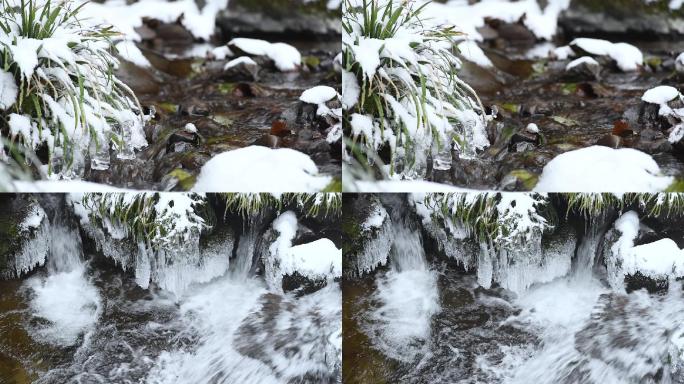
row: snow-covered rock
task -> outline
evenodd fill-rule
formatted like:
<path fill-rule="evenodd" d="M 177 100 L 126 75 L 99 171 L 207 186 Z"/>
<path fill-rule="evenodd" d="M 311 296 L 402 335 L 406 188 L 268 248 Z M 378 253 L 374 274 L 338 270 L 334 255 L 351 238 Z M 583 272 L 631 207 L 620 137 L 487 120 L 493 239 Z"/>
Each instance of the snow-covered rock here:
<path fill-rule="evenodd" d="M 546 165 L 534 190 L 541 192 L 612 192 L 616 193 L 635 192 L 656 192 L 665 191 L 674 180 L 673 176 L 664 176 L 658 165 L 650 155 L 630 148 L 614 149 L 602 146 L 592 146 L 586 148 L 570 151 L 557 156 Z"/>
<path fill-rule="evenodd" d="M 322 190 L 332 181 L 332 176 L 320 175 L 316 165 L 308 155 L 288 148 L 274 149 L 258 146 L 250 146 L 219 154 L 207 162 L 202 168 L 193 189 L 198 192 L 269 192 L 273 193 L 296 192 L 318 192 Z"/>
<path fill-rule="evenodd" d="M 140 67 L 151 67 L 151 64 L 148 59 L 144 56 L 142 52 L 136 45 L 133 41 L 125 40 L 114 45 L 120 57 Z"/>
<path fill-rule="evenodd" d="M 297 69 L 301 66 L 301 54 L 296 48 L 288 44 L 282 43 L 271 43 L 264 40 L 245 38 L 235 38 L 228 43 L 228 46 L 232 51 L 243 52 L 248 55 L 257 56 L 263 56 L 267 57 L 274 62 L 276 67 L 281 71 L 293 71 Z"/>
<path fill-rule="evenodd" d="M 638 48 L 630 44 L 624 43 L 613 43 L 606 40 L 586 38 L 576 38 L 569 44 L 575 51 L 584 52 L 597 56 L 607 56 L 614 60 L 622 71 L 634 71 L 643 65 L 643 54 Z"/>

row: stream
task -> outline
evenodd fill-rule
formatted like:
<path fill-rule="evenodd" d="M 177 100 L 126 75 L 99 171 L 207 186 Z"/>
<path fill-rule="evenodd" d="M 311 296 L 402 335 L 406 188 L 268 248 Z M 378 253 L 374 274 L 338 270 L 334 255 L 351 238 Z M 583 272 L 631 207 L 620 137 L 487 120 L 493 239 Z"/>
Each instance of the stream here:
<path fill-rule="evenodd" d="M 490 290 L 479 286 L 475 272 L 464 272 L 463 267 L 426 252 L 418 231 L 408 231 L 415 236 L 398 236 L 392 247 L 388 267 L 366 277 L 343 280 L 344 381 L 350 383 L 383 383 L 404 382 L 427 383 L 654 383 L 684 383 L 683 371 L 671 362 L 672 339 L 681 333 L 684 314 L 684 291 L 675 284 L 665 293 L 648 293 L 645 289 L 624 294 L 611 290 L 595 266 L 597 229 L 587 228 L 588 236 L 580 242 L 572 269 L 567 275 L 548 282 L 534 285 L 519 295 L 495 285 Z"/>
<path fill-rule="evenodd" d="M 195 285 L 179 297 L 153 286 L 144 290 L 136 283 L 133 271 L 125 272 L 110 260 L 97 255 L 89 242 L 83 243 L 74 223 L 62 222 L 58 213 L 52 220 L 52 237 L 48 262 L 25 278 L 0 281 L 0 384 L 123 383 L 227 383 L 248 382 L 271 383 L 335 383 L 339 375 L 335 356 L 339 353 L 335 346 L 340 339 L 341 291 L 336 283 L 307 295 L 271 291 L 253 267 L 255 235 L 248 228 L 227 273 L 207 283 Z"/>

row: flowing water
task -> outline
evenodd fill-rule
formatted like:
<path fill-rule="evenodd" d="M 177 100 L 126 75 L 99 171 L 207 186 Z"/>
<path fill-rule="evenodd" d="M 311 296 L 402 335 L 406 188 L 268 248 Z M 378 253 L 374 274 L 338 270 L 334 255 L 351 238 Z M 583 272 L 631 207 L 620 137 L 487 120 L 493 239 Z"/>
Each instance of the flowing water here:
<path fill-rule="evenodd" d="M 93 255 L 87 246 L 82 246 L 78 232 L 53 219 L 49 263 L 25 280 L 0 281 L 0 384 L 47 383 L 229 383 L 246 382 L 275 383 L 298 382 L 336 382 L 341 370 L 341 289 L 335 284 L 303 297 L 271 292 L 262 277 L 255 275 L 252 268 L 256 237 L 247 226 L 231 268 L 226 274 L 207 283 L 192 286 L 180 297 L 154 287 L 143 289 L 137 285 L 132 272 L 126 273 L 109 260 Z"/>
<path fill-rule="evenodd" d="M 344 382 L 356 383 L 375 382 L 487 383 L 684 383 L 684 376 L 674 346 L 684 344 L 684 296 L 680 282 L 672 282 L 668 293 L 650 294 L 643 290 L 628 294 L 611 290 L 595 267 L 596 251 L 605 230 L 604 221 L 589 224 L 585 236 L 580 240 L 572 271 L 568 275 L 543 284 L 537 284 L 519 295 L 495 286 L 487 290 L 478 285 L 475 273 L 466 273 L 452 263 L 424 262 L 424 267 L 399 271 L 396 267 L 408 253 L 425 260 L 422 249 L 415 253 L 416 243 L 407 244 L 408 236 L 398 236 L 394 248 L 402 247 L 406 252 L 392 252 L 390 270 L 361 280 L 344 282 L 345 365 Z"/>

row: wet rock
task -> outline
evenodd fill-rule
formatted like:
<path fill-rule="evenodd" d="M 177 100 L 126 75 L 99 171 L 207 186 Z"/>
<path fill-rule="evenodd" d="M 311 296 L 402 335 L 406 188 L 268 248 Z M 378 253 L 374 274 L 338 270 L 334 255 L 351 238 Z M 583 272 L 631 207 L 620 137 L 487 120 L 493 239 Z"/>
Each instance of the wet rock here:
<path fill-rule="evenodd" d="M 162 79 L 155 75 L 150 69 L 140 67 L 126 61 L 122 61 L 119 66 L 116 72 L 116 76 L 133 90 L 137 94 L 141 95 L 146 94 L 159 94 L 161 87 Z"/>
<path fill-rule="evenodd" d="M 282 288 L 284 292 L 296 291 L 296 296 L 301 296 L 315 292 L 326 286 L 328 282 L 324 279 L 315 280 L 301 275 L 296 271 L 292 274 L 283 275 L 282 282 Z"/>
<path fill-rule="evenodd" d="M 524 21 L 526 16 L 524 14 L 516 23 L 509 23 L 496 19 L 486 19 L 485 21 L 487 25 L 496 32 L 499 39 L 505 40 L 507 44 L 523 47 L 530 47 L 536 43 L 537 39 L 535 35 L 525 26 Z"/>
<path fill-rule="evenodd" d="M 619 136 L 612 134 L 608 134 L 600 138 L 596 143 L 596 145 L 604 146 L 616 149 L 622 147 L 623 141 L 623 139 Z"/>
<path fill-rule="evenodd" d="M 532 151 L 536 149 L 536 147 L 534 144 L 527 142 L 520 142 L 515 144 L 514 143 L 513 148 L 512 147 L 513 152 L 521 152 Z"/>
<path fill-rule="evenodd" d="M 27 194 L 12 195 L 3 193 L 0 198 L 0 279 L 16 278 L 31 271 L 36 267 L 44 264 L 49 250 L 49 221 L 44 210 L 33 195 Z"/>
<path fill-rule="evenodd" d="M 262 146 L 274 149 L 279 148 L 281 145 L 281 138 L 277 136 L 270 134 L 266 134 L 251 144 L 252 145 Z"/>
<path fill-rule="evenodd" d="M 305 36 L 310 39 L 314 36 L 329 36 L 341 34 L 342 30 L 340 13 L 339 9 L 330 11 L 327 7 L 327 0 L 306 1 L 302 0 L 234 0 L 229 3 L 228 9 L 219 13 L 216 22 L 224 36 L 268 36 L 288 34 Z"/>
<path fill-rule="evenodd" d="M 286 136 L 291 134 L 292 132 L 288 127 L 287 122 L 284 120 L 278 119 L 280 120 L 275 120 L 272 124 L 270 134 L 273 135 L 281 137 Z"/>
<path fill-rule="evenodd" d="M 600 80 L 601 65 L 597 61 L 592 58 L 587 56 L 584 56 L 567 64 L 565 77 L 570 80 L 576 81 L 595 80 Z"/>
<path fill-rule="evenodd" d="M 669 10 L 665 1 L 648 4 L 642 0 L 598 1 L 590 0 L 572 0 L 569 8 L 561 13 L 559 17 L 559 27 L 567 36 L 612 35 L 637 36 L 654 38 L 668 36 L 673 37 L 684 36 L 684 15 L 681 10 L 673 11 Z"/>
<path fill-rule="evenodd" d="M 167 141 L 167 145 L 166 152 L 168 153 L 181 152 L 185 152 L 191 150 L 195 147 L 199 146 L 201 142 L 201 137 L 196 132 L 190 132 L 186 130 L 183 130 L 172 133 Z"/>
<path fill-rule="evenodd" d="M 243 80 L 252 81 L 258 81 L 259 77 L 258 75 L 259 69 L 259 65 L 249 57 L 243 56 L 228 62 L 224 67 L 222 77 L 228 78 L 232 81 L 245 81 Z"/>

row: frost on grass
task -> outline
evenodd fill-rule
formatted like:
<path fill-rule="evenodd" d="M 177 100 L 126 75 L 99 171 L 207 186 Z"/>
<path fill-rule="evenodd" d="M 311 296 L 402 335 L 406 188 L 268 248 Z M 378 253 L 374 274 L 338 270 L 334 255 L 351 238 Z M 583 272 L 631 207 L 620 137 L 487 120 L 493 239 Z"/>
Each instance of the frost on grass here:
<path fill-rule="evenodd" d="M 274 149 L 258 146 L 251 146 L 222 153 L 209 160 L 202 168 L 193 189 L 199 192 L 223 192 L 229 190 L 235 192 L 272 192 L 276 193 L 291 192 L 320 192 L 332 181 L 332 177 L 320 174 L 314 161 L 306 154 L 290 149 Z"/>
<path fill-rule="evenodd" d="M 592 146 L 586 148 L 570 151 L 557 156 L 544 167 L 542 174 L 534 190 L 541 192 L 614 192 L 618 193 L 626 191 L 643 192 L 658 192 L 666 190 L 674 180 L 673 177 L 663 175 L 655 160 L 648 154 L 630 148 L 616 149 L 600 146 Z"/>
<path fill-rule="evenodd" d="M 112 30 L 104 28 L 84 26 L 79 20 L 78 12 L 63 4 L 4 1 L 0 17 L 0 63 L 4 69 L 0 75 L 1 103 L 0 113 L 2 120 L 9 123 L 1 128 L 3 137 L 13 136 L 13 145 L 19 145 L 31 150 L 47 149 L 47 155 L 36 160 L 43 164 L 33 164 L 60 178 L 77 178 L 82 176 L 86 159 L 91 159 L 93 167 L 106 168 L 110 160 L 109 148 L 113 147 L 119 157 L 129 158 L 135 150 L 146 145 L 139 105 L 131 91 L 112 74 L 113 69 L 119 62 L 110 54 Z"/>
<path fill-rule="evenodd" d="M 382 160 L 390 166 L 389 173 L 404 178 L 423 178 L 430 152 L 450 151 L 454 146 L 463 157 L 471 157 L 489 144 L 485 134 L 485 117 L 483 109 L 474 91 L 457 77 L 456 72 L 462 64 L 452 51 L 458 35 L 452 27 L 429 27 L 421 18 L 417 5 L 412 2 L 401 4 L 397 1 L 377 2 L 348 1 L 344 5 L 343 24 L 344 28 L 343 39 L 344 70 L 343 75 L 343 101 L 352 124 L 345 133 L 351 140 L 351 148 L 343 149 L 351 156 L 360 157 L 359 162 L 372 165 L 381 148 L 390 148 L 390 157 Z"/>
<path fill-rule="evenodd" d="M 86 194 L 81 197 L 74 195 L 72 199 L 75 211 L 80 217 L 82 226 L 88 235 L 95 240 L 97 246 L 106 256 L 111 258 L 124 269 L 135 271 L 136 281 L 144 289 L 152 282 L 180 297 L 191 284 L 205 282 L 226 272 L 234 240 L 231 235 L 200 248 L 200 236 L 212 228 L 208 215 L 206 196 L 197 194 L 155 193 L 107 193 L 103 194 Z"/>
<path fill-rule="evenodd" d="M 430 218 L 433 233 L 439 234 L 438 229 L 442 228 L 450 238 L 444 243 L 444 247 L 450 246 L 454 239 L 473 238 L 479 245 L 479 252 L 475 252 L 462 241 L 457 244 L 458 248 L 446 252 L 448 256 L 453 258 L 467 269 L 477 269 L 478 283 L 487 289 L 495 282 L 505 288 L 518 293 L 523 292 L 535 283 L 546 282 L 567 274 L 570 269 L 575 240 L 570 231 L 560 231 L 562 236 L 553 236 L 543 243 L 544 235 L 550 235 L 556 226 L 549 218 L 553 216 L 549 198 L 542 194 L 492 193 L 448 193 L 446 194 L 428 194 L 420 207 L 424 211 L 421 215 L 425 219 Z"/>

